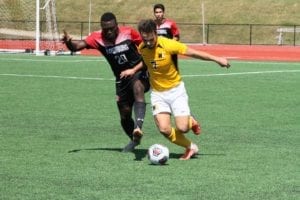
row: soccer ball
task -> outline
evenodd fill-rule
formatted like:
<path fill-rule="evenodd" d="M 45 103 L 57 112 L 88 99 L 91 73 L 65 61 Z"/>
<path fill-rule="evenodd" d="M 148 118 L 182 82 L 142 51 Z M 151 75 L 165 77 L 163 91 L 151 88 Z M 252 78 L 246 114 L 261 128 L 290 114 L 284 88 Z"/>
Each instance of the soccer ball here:
<path fill-rule="evenodd" d="M 168 161 L 169 157 L 169 150 L 166 146 L 159 144 L 154 144 L 150 146 L 148 150 L 148 158 L 151 163 L 151 164 L 158 165 L 163 165 Z"/>

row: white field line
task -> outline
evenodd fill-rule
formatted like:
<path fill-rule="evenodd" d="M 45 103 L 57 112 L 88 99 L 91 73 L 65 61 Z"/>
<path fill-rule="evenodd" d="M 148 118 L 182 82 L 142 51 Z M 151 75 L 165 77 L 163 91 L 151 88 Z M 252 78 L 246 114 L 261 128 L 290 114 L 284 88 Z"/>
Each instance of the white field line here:
<path fill-rule="evenodd" d="M 41 78 L 47 78 L 64 79 L 69 79 L 86 80 L 90 80 L 105 81 L 110 80 L 108 81 L 115 80 L 114 78 L 100 78 L 84 77 L 67 76 L 48 75 L 39 75 L 23 74 L 0 74 L 0 76 L 5 76 L 20 77 L 24 77 Z"/>
<path fill-rule="evenodd" d="M 279 70 L 275 71 L 262 71 L 244 72 L 228 73 L 212 74 L 208 74 L 188 75 L 182 75 L 182 77 L 209 77 L 226 76 L 245 75 L 253 75 L 262 74 L 281 73 L 296 73 L 300 72 L 300 70 Z M 99 78 L 85 77 L 67 76 L 47 75 L 42 75 L 22 74 L 0 74 L 0 76 L 4 76 L 21 77 L 43 78 L 47 78 L 66 79 L 87 80 L 106 81 L 112 81 L 116 79 L 112 78 Z"/>
<path fill-rule="evenodd" d="M 279 70 L 275 71 L 260 71 L 246 72 L 242 72 L 228 73 L 212 74 L 206 74 L 190 75 L 182 75 L 182 77 L 201 77 L 218 76 L 227 76 L 240 75 L 244 75 L 261 74 L 278 73 L 295 73 L 300 72 L 300 70 Z"/>
<path fill-rule="evenodd" d="M 20 61 L 39 62 L 71 62 L 69 63 L 76 62 L 91 62 L 95 61 L 95 62 L 99 61 L 103 62 L 107 62 L 105 58 L 101 56 L 97 57 L 91 56 L 85 56 L 85 58 L 92 58 L 90 59 L 74 59 L 73 57 L 67 56 L 66 59 L 61 59 L 57 60 L 53 59 L 40 59 L 20 58 L 14 58 L 0 57 L 0 60 L 7 61 Z M 288 63 L 286 62 L 279 62 L 273 61 L 275 62 L 269 61 L 266 62 L 262 61 L 231 61 L 232 65 L 232 67 L 234 67 L 234 63 L 243 63 L 254 64 L 280 65 Z M 193 62 L 197 63 L 198 62 L 210 62 L 196 59 L 183 59 L 185 60 L 180 60 L 181 63 L 181 61 L 186 62 Z M 288 62 L 290 66 L 296 65 L 300 66 L 300 63 L 298 62 Z"/>
<path fill-rule="evenodd" d="M 224 76 L 245 75 L 261 74 L 276 73 L 295 73 L 300 72 L 300 70 L 277 70 L 275 71 L 264 71 L 242 72 L 231 73 L 209 74 L 202 74 L 186 75 L 182 75 L 182 77 L 205 77 Z M 95 59 L 67 59 L 63 60 L 45 59 L 37 59 L 15 58 L 1 58 L 0 56 L 0 60 L 9 61 L 19 61 L 40 62 L 64 62 L 62 63 L 68 62 L 72 63 L 77 62 L 97 62 L 99 61 L 104 62 L 108 62 L 102 57 Z M 100 81 L 111 80 L 116 80 L 113 78 L 103 78 L 81 77 L 67 76 L 47 75 L 43 75 L 23 74 L 0 74 L 0 76 L 5 76 L 24 77 L 45 78 L 50 78 L 69 79 L 90 80 L 96 80 Z M 280 65 L 285 63 L 277 62 L 266 62 L 238 61 L 234 61 L 234 63 L 238 63 L 259 64 L 257 63 L 264 64 L 269 64 L 273 65 L 277 64 Z M 188 59 L 184 61 L 193 62 L 206 62 L 208 61 L 204 61 L 192 59 Z M 299 65 L 299 63 L 289 63 L 289 65 Z"/>
<path fill-rule="evenodd" d="M 281 61 L 283 62 L 277 61 L 249 61 L 237 60 L 233 60 L 231 61 L 229 57 L 226 57 L 229 61 L 231 64 L 233 68 L 234 66 L 234 64 L 237 63 L 243 63 L 259 65 L 278 65 L 287 64 L 287 63 L 291 66 L 297 65 L 295 66 L 300 66 L 300 62 L 287 62 Z M 184 60 L 180 60 L 179 62 L 183 61 L 184 62 L 191 62 L 195 63 L 200 62 L 205 62 L 203 63 L 208 62 L 208 63 L 211 61 L 207 61 L 196 59 L 186 59 Z"/>
<path fill-rule="evenodd" d="M 74 63 L 87 62 L 98 62 L 98 61 L 102 62 L 106 62 L 106 60 L 104 59 L 77 59 L 79 60 L 73 59 L 58 60 L 48 59 L 30 59 L 14 58 L 0 58 L 0 60 L 7 61 L 19 61 L 36 62 L 57 62 L 68 63 L 72 63 L 76 62 Z"/>

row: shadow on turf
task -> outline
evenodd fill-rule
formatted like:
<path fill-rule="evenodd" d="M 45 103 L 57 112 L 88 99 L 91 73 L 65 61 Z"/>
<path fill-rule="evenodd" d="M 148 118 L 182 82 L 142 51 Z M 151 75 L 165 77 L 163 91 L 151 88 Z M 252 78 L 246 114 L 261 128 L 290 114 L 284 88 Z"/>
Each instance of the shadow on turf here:
<path fill-rule="evenodd" d="M 121 148 L 88 148 L 84 149 L 76 149 L 68 151 L 68 153 L 77 153 L 81 151 L 111 151 L 122 152 L 123 149 Z M 135 156 L 135 160 L 137 161 L 141 161 L 143 158 L 147 156 L 147 149 L 136 149 L 132 152 Z"/>
<path fill-rule="evenodd" d="M 76 149 L 68 151 L 68 153 L 77 153 L 81 151 L 111 151 L 122 152 L 122 148 L 86 148 L 84 149 Z M 147 149 L 136 149 L 132 152 L 135 156 L 135 159 L 133 160 L 140 161 L 144 158 L 147 157 Z M 226 156 L 226 154 L 205 154 L 202 153 L 198 154 L 194 157 L 191 159 L 197 159 L 199 155 L 200 156 Z M 172 159 L 179 159 L 182 154 L 174 153 L 170 153 L 170 156 L 168 156 Z"/>

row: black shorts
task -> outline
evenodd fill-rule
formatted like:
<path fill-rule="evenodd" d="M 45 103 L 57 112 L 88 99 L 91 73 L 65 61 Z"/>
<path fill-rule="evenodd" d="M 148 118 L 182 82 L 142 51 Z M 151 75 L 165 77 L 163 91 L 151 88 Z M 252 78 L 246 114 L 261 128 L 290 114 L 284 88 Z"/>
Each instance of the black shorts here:
<path fill-rule="evenodd" d="M 132 106 L 135 100 L 134 97 L 133 86 L 136 80 L 141 80 L 145 88 L 145 92 L 149 91 L 150 86 L 149 81 L 148 75 L 147 71 L 143 71 L 136 73 L 132 78 L 128 79 L 123 79 L 118 81 L 117 80 L 115 85 L 116 89 L 116 100 L 118 105 L 127 105 Z"/>

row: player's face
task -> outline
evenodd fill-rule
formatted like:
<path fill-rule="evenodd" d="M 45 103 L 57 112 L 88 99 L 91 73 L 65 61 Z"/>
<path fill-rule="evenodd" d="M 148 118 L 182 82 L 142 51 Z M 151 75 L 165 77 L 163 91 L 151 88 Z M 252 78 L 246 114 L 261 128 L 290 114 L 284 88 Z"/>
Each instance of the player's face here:
<path fill-rule="evenodd" d="M 157 34 L 155 32 L 147 33 L 143 32 L 142 31 L 141 36 L 145 45 L 148 49 L 152 49 L 156 46 L 157 38 Z"/>
<path fill-rule="evenodd" d="M 157 20 L 163 20 L 164 16 L 164 13 L 162 9 L 158 8 L 156 8 L 154 12 L 154 15 Z"/>
<path fill-rule="evenodd" d="M 114 42 L 118 35 L 118 26 L 115 20 L 112 20 L 108 21 L 102 21 L 101 24 L 102 31 L 102 35 L 104 39 L 110 41 L 110 42 Z"/>

